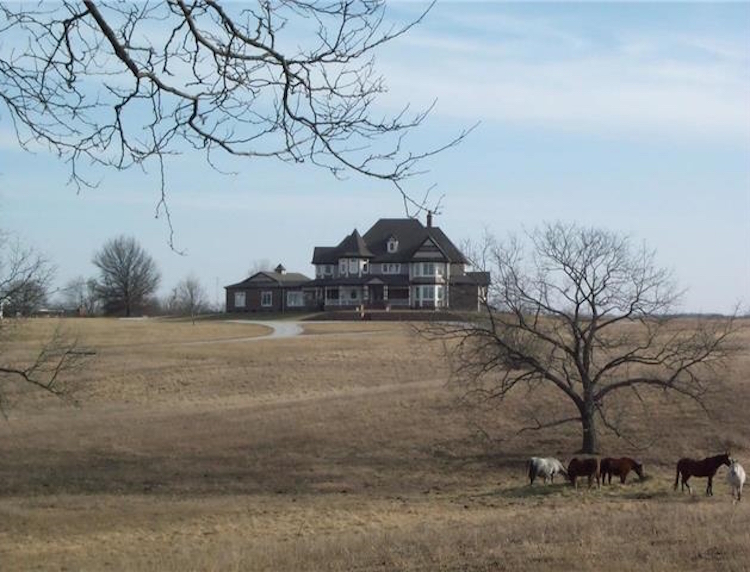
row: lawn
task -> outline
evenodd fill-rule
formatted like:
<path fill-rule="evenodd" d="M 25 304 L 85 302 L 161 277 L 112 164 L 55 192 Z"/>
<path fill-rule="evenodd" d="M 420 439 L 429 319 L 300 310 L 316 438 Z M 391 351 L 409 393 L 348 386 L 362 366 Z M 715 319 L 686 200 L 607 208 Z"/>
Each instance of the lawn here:
<path fill-rule="evenodd" d="M 498 410 L 478 411 L 460 406 L 440 346 L 423 341 L 409 326 L 395 323 L 313 324 L 300 337 L 270 340 L 257 337 L 269 330 L 250 324 L 147 320 L 67 319 L 59 324 L 97 355 L 68 381 L 75 403 L 5 384 L 11 404 L 0 432 L 0 570 L 476 570 L 746 570 L 750 559 L 750 499 L 734 506 L 721 468 L 711 498 L 702 497 L 705 480 L 696 481 L 696 496 L 672 492 L 675 460 L 684 455 L 705 456 L 728 448 L 750 469 L 750 426 L 748 422 L 750 355 L 746 350 L 709 396 L 709 417 L 691 403 L 653 397 L 649 415 L 631 428 L 635 441 L 649 445 L 640 450 L 605 432 L 602 440 L 605 454 L 635 456 L 643 460 L 648 479 L 577 492 L 563 483 L 527 486 L 523 464 L 529 455 L 554 455 L 567 462 L 581 442 L 575 428 L 519 433 L 529 402 L 522 391 Z M 4 355 L 20 361 L 56 328 L 58 321 L 38 319 L 25 324 L 5 346 Z M 552 393 L 537 396 L 554 410 L 566 406 Z"/>

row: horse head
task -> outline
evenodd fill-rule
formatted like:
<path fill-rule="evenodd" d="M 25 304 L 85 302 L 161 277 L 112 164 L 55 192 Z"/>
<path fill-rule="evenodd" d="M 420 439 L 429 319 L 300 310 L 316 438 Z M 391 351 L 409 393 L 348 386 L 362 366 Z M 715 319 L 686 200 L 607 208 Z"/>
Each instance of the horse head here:
<path fill-rule="evenodd" d="M 727 450 L 727 452 L 719 457 L 719 460 L 722 462 L 720 463 L 730 467 L 733 461 L 730 456 L 730 454 Z"/>
<path fill-rule="evenodd" d="M 640 480 L 643 480 L 645 477 L 643 470 L 643 464 L 636 461 L 633 468 L 634 471 L 638 476 Z"/>

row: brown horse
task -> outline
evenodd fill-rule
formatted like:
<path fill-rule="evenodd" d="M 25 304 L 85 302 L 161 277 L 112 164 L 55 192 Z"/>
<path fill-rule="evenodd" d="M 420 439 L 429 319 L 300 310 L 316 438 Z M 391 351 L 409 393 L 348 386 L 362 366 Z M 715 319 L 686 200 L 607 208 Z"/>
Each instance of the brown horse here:
<path fill-rule="evenodd" d="M 630 471 L 634 471 L 642 481 L 644 477 L 643 470 L 643 465 L 631 458 L 623 457 L 618 459 L 614 458 L 605 458 L 600 461 L 600 469 L 602 484 L 605 484 L 605 479 L 607 479 L 607 484 L 611 484 L 611 480 L 613 475 L 619 476 L 621 484 L 626 483 L 626 478 Z"/>
<path fill-rule="evenodd" d="M 719 467 L 722 465 L 730 466 L 731 462 L 728 453 L 699 460 L 684 458 L 680 459 L 677 464 L 676 476 L 674 484 L 674 490 L 676 490 L 681 476 L 682 491 L 683 493 L 686 486 L 692 495 L 692 489 L 688 482 L 691 476 L 700 477 L 708 477 L 708 482 L 706 492 L 706 496 L 712 496 L 712 481 Z"/>
<path fill-rule="evenodd" d="M 583 458 L 585 459 L 572 458 L 567 468 L 568 477 L 570 481 L 576 489 L 578 488 L 577 477 L 584 476 L 588 477 L 588 487 L 591 488 L 593 480 L 595 477 L 597 485 L 597 489 L 600 485 L 600 470 L 599 459 L 595 458 Z"/>

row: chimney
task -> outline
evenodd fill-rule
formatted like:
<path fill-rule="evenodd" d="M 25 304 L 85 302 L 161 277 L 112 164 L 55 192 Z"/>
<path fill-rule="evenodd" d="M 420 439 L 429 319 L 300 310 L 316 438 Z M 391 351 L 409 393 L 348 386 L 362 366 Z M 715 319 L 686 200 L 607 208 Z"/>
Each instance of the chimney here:
<path fill-rule="evenodd" d="M 280 274 L 282 275 L 286 273 L 286 271 L 285 267 L 281 264 L 279 264 L 274 270 L 275 273 Z"/>
<path fill-rule="evenodd" d="M 432 226 L 432 211 L 428 210 L 427 213 L 426 222 L 427 220 L 427 228 L 431 228 Z"/>

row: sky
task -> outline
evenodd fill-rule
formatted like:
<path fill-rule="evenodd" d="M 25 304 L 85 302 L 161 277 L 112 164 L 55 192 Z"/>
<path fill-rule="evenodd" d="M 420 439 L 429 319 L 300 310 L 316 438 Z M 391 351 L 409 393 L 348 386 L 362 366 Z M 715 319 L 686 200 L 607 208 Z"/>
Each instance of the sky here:
<path fill-rule="evenodd" d="M 415 197 L 432 187 L 431 199 L 443 198 L 436 222 L 454 242 L 479 239 L 485 230 L 499 237 L 560 219 L 624 233 L 656 250 L 658 264 L 672 270 L 679 286 L 686 290 L 680 310 L 692 312 L 730 312 L 738 302 L 750 309 L 750 3 L 520 3 L 439 1 L 421 25 L 377 53 L 377 65 L 390 88 L 380 105 L 388 110 L 437 104 L 427 121 L 409 140 L 418 150 L 449 139 L 479 121 L 479 125 L 464 142 L 424 164 L 427 172 L 409 183 Z M 97 188 L 79 191 L 67 184 L 67 166 L 45 151 L 24 152 L 15 144 L 5 110 L 0 108 L 0 226 L 46 254 L 57 266 L 56 283 L 59 287 L 75 276 L 96 276 L 91 256 L 108 239 L 121 234 L 133 235 L 156 260 L 162 273 L 161 295 L 190 273 L 198 275 L 212 300 L 223 300 L 223 286 L 242 280 L 259 260 L 313 276 L 311 261 L 314 246 L 334 246 L 356 227 L 362 234 L 380 218 L 404 216 L 403 200 L 388 184 L 354 175 L 342 181 L 312 167 L 261 160 L 239 160 L 232 163 L 233 176 L 215 172 L 197 154 L 170 158 L 165 170 L 178 254 L 169 248 L 169 229 L 163 217 L 154 217 L 160 193 L 157 170 L 106 173 Z M 391 18 L 404 20 L 417 13 L 419 3 L 392 2 Z"/>

